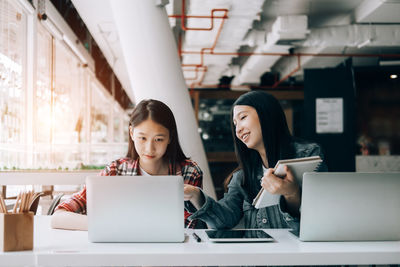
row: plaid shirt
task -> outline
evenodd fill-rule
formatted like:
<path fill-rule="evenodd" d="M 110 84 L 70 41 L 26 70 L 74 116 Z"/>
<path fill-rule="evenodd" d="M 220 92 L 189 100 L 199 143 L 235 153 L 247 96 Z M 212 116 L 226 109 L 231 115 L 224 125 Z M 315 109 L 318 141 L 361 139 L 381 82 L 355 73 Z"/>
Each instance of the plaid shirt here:
<path fill-rule="evenodd" d="M 185 184 L 188 184 L 202 188 L 202 181 L 203 175 L 201 170 L 197 164 L 193 161 L 188 159 L 175 166 L 170 163 L 168 173 L 170 175 L 179 175 L 183 176 Z M 112 162 L 101 171 L 100 176 L 138 175 L 141 175 L 139 165 L 139 160 L 133 160 L 129 158 L 122 158 Z M 58 205 L 56 209 L 57 210 L 63 209 L 67 211 L 83 214 L 86 214 L 86 185 L 80 192 L 75 193 L 68 199 Z M 192 214 L 184 210 L 185 226 L 189 225 L 188 217 Z M 190 223 L 190 228 L 194 228 L 196 224 L 193 220 L 193 223 Z"/>

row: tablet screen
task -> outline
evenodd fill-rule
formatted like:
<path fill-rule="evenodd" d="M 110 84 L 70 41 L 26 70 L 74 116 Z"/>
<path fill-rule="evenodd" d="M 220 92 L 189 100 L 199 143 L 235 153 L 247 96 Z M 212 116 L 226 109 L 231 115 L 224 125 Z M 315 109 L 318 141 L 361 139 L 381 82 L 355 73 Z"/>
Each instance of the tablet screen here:
<path fill-rule="evenodd" d="M 273 238 L 268 234 L 262 230 L 206 230 L 207 237 L 212 241 L 215 242 L 258 242 L 273 241 Z"/>

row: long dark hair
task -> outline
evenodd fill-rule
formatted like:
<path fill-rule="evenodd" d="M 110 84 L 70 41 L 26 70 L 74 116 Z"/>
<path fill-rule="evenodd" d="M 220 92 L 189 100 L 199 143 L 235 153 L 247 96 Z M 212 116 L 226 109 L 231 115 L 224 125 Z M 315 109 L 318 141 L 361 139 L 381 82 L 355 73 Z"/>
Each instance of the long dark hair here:
<path fill-rule="evenodd" d="M 244 181 L 243 185 L 252 200 L 260 189 L 260 183 L 255 179 L 258 169 L 261 168 L 262 160 L 259 154 L 256 150 L 250 149 L 240 140 L 236 137 L 235 128 L 233 121 L 233 110 L 236 105 L 246 105 L 255 108 L 258 115 L 261 127 L 262 136 L 268 162 L 269 168 L 273 168 L 278 160 L 292 157 L 294 154 L 292 143 L 293 138 L 290 133 L 283 110 L 278 100 L 270 94 L 262 91 L 253 91 L 240 96 L 234 103 L 231 110 L 231 125 L 236 155 L 239 162 L 239 166 L 243 169 L 244 175 Z"/>
<path fill-rule="evenodd" d="M 144 121 L 150 119 L 159 124 L 160 124 L 169 130 L 170 142 L 164 155 L 164 158 L 168 159 L 174 166 L 176 162 L 181 162 L 187 159 L 183 152 L 181 147 L 179 141 L 176 123 L 173 113 L 167 105 L 160 101 L 151 99 L 146 100 L 142 100 L 135 108 L 132 113 L 130 117 L 129 126 L 135 127 Z M 129 144 L 127 156 L 128 157 L 136 160 L 139 156 L 135 148 L 134 143 L 131 137 L 129 137 Z"/>

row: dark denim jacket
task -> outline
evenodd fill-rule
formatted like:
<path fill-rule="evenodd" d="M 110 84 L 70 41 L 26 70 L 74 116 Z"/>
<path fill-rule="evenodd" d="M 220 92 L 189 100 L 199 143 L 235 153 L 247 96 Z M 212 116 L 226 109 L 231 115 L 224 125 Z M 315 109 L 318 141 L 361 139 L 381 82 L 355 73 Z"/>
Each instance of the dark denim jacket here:
<path fill-rule="evenodd" d="M 282 196 L 278 205 L 257 209 L 252 204 L 252 199 L 249 199 L 247 192 L 242 188 L 243 174 L 242 169 L 233 174 L 233 177 L 228 186 L 228 191 L 221 200 L 217 201 L 204 194 L 205 204 L 197 211 L 193 206 L 187 203 L 186 208 L 193 213 L 188 219 L 200 219 L 207 223 L 209 227 L 218 229 L 231 228 L 235 227 L 243 216 L 245 228 L 291 228 L 295 230 L 299 230 L 299 218 L 291 216 L 286 210 L 284 198 Z M 295 158 L 314 156 L 319 155 L 324 159 L 320 146 L 314 143 L 295 142 L 294 145 L 296 154 Z M 327 171 L 327 165 L 323 162 L 320 166 L 317 171 Z M 257 178 L 262 178 L 262 170 L 260 165 L 260 171 Z"/>

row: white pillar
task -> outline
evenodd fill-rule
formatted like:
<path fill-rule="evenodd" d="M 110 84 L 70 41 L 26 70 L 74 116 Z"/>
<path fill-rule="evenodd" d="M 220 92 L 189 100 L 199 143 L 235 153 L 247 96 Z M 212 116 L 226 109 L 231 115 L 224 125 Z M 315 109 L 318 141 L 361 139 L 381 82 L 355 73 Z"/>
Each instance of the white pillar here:
<path fill-rule="evenodd" d="M 176 118 L 181 145 L 186 155 L 190 157 L 198 163 L 204 173 L 203 184 L 205 192 L 215 198 L 215 193 L 204 149 L 198 132 L 198 128 L 188 90 L 183 75 L 177 51 L 177 47 L 169 23 L 168 17 L 164 7 L 156 5 L 156 2 L 163 2 L 152 0 L 111 0 L 109 2 L 112 8 L 114 19 L 132 87 L 134 91 L 135 99 L 138 103 L 143 99 L 153 98 L 164 102 L 171 108 Z"/>

